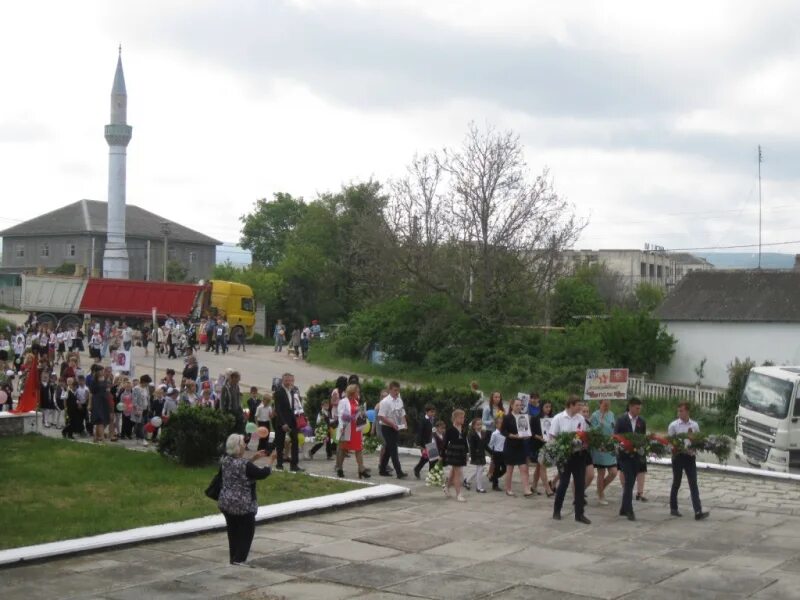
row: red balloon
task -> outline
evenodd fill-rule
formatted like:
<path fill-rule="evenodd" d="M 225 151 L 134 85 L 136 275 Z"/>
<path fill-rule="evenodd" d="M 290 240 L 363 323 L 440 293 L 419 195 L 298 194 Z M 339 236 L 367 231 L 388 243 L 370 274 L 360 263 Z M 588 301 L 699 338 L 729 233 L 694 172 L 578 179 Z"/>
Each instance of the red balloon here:
<path fill-rule="evenodd" d="M 147 422 L 149 423 L 145 424 L 144 429 L 146 432 L 151 433 L 155 431 L 155 427 L 151 423 Z"/>

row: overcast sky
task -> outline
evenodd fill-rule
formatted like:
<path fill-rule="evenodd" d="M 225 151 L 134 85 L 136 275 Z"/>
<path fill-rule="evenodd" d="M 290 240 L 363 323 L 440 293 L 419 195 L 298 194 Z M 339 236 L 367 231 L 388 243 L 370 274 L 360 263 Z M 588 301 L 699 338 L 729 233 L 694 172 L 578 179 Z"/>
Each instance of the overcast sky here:
<path fill-rule="evenodd" d="M 796 2 L 612 2 L 301 0 L 143 0 L 119 2 L 71 0 L 3 3 L 0 9 L 0 48 L 4 75 L 0 100 L 0 228 L 83 198 L 107 200 L 107 146 L 103 136 L 119 42 L 122 46 L 133 138 L 128 149 L 128 201 L 228 242 L 238 242 L 240 217 L 258 199 L 282 190 L 308 199 L 348 182 L 399 176 L 414 153 L 459 143 L 470 120 L 519 132 L 533 173 L 549 166 L 557 188 L 589 222 L 578 248 L 641 247 L 646 241 L 674 249 L 757 243 L 758 211 L 757 144 L 763 145 L 764 242 L 799 240 L 800 142 L 800 4 Z M 797 244 L 768 249 L 800 253 Z"/>

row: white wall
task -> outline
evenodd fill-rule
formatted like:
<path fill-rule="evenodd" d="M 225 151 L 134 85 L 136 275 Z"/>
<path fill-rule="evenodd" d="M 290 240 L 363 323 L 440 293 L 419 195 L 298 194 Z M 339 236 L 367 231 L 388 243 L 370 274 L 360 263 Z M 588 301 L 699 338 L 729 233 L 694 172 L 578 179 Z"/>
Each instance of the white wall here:
<path fill-rule="evenodd" d="M 703 385 L 727 387 L 728 381 L 727 366 L 737 357 L 742 360 L 749 357 L 759 365 L 766 361 L 771 361 L 779 365 L 800 365 L 800 324 L 786 323 L 663 322 L 667 331 L 677 339 L 675 352 L 669 365 L 657 367 L 656 378 L 659 382 L 678 384 L 694 384 L 696 380 L 694 370 L 703 358 L 707 358 Z"/>

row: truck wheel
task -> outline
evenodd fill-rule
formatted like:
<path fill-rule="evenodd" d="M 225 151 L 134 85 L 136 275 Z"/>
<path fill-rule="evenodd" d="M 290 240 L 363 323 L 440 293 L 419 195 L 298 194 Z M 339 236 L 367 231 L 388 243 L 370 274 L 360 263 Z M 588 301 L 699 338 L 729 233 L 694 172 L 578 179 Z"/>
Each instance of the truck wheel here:
<path fill-rule="evenodd" d="M 37 315 L 38 324 L 47 326 L 49 328 L 55 328 L 56 324 L 57 324 L 58 320 L 55 316 L 49 313 L 45 313 Z"/>
<path fill-rule="evenodd" d="M 236 326 L 231 330 L 231 334 L 230 338 L 232 342 L 238 340 L 240 334 L 242 337 L 242 339 L 246 339 L 246 334 L 244 329 L 240 326 Z"/>
<path fill-rule="evenodd" d="M 79 316 L 75 315 L 68 315 L 61 318 L 59 323 L 59 327 L 63 330 L 68 329 L 73 326 L 79 328 L 83 325 L 83 320 Z"/>

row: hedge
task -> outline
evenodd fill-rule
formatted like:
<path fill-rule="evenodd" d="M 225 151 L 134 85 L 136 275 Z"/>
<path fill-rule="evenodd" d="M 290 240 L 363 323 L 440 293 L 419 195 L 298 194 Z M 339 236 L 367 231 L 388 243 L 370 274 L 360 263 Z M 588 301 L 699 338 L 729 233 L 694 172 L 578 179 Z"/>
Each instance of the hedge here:
<path fill-rule="evenodd" d="M 452 388 L 438 389 L 432 386 L 418 387 L 403 387 L 400 392 L 407 415 L 408 430 L 401 432 L 400 439 L 401 445 L 413 446 L 418 423 L 428 403 L 437 409 L 437 417 L 449 423 L 452 410 L 456 408 L 464 409 L 469 417 L 472 410 L 479 398 L 478 394 L 467 388 Z M 306 414 L 314 421 L 320 409 L 322 401 L 329 399 L 335 384 L 331 380 L 308 388 L 304 408 Z M 381 390 L 387 387 L 381 379 L 367 379 L 361 381 L 362 400 L 366 402 L 367 408 L 374 408 L 379 400 Z"/>
<path fill-rule="evenodd" d="M 221 456 L 227 436 L 234 430 L 234 420 L 231 415 L 208 407 L 181 405 L 161 428 L 158 443 L 158 450 L 161 454 L 175 459 L 184 466 L 198 466 L 213 462 Z"/>

